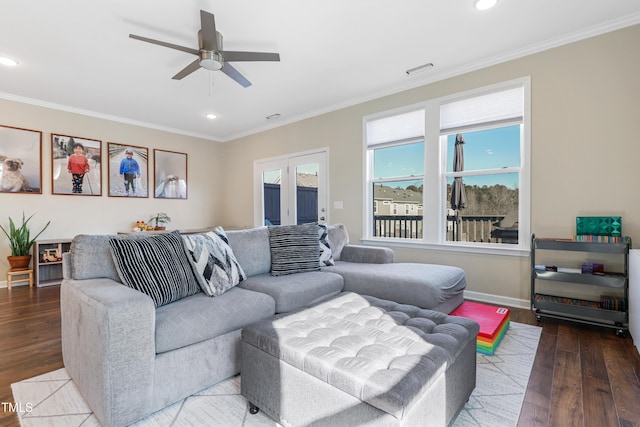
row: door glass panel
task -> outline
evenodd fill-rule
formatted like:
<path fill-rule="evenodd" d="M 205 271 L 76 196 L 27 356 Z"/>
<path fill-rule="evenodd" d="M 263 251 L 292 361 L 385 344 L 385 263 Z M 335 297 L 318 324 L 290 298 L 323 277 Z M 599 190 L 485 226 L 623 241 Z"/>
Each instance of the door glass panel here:
<path fill-rule="evenodd" d="M 263 191 L 264 209 L 263 213 L 264 225 L 281 225 L 281 170 L 279 169 L 264 171 L 262 175 L 263 187 Z"/>
<path fill-rule="evenodd" d="M 299 165 L 295 167 L 296 185 L 296 224 L 302 224 L 309 223 L 318 221 L 318 164 L 309 164 Z"/>

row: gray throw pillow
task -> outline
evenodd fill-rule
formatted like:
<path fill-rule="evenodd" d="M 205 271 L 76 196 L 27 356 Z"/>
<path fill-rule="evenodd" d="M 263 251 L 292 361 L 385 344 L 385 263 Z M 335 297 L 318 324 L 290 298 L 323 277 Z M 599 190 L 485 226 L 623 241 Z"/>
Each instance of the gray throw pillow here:
<path fill-rule="evenodd" d="M 222 227 L 218 227 L 213 231 L 207 233 L 186 235 L 182 236 L 184 244 L 202 290 L 208 295 L 214 297 L 222 294 L 246 279 L 246 275 L 237 260 L 230 245 L 227 237 Z"/>
<path fill-rule="evenodd" d="M 146 294 L 152 298 L 156 307 L 159 307 L 200 292 L 200 288 L 196 280 L 179 232 L 175 231 L 170 233 L 149 236 L 145 238 L 133 239 L 110 239 L 109 243 L 116 268 L 123 284 Z"/>
<path fill-rule="evenodd" d="M 309 271 L 316 271 L 320 269 L 319 262 L 318 226 L 316 222 L 312 224 L 276 226 L 269 226 L 269 240 L 271 256 L 271 275 L 276 276 Z"/>

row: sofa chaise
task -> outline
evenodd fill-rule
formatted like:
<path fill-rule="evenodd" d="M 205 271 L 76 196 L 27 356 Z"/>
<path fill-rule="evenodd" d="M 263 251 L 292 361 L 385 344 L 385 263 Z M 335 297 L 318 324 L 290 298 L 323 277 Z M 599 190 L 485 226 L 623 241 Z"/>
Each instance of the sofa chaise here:
<path fill-rule="evenodd" d="M 462 303 L 466 280 L 464 271 L 455 267 L 438 265 L 393 263 L 393 252 L 387 248 L 349 244 L 348 233 L 342 224 L 325 227 L 333 263 L 315 271 L 273 276 L 269 227 L 226 231 L 227 241 L 245 276 L 239 284 L 214 297 L 199 291 L 178 300 L 158 306 L 150 296 L 123 284 L 121 266 L 114 260 L 112 242 L 154 239 L 146 236 L 79 235 L 73 239 L 70 252 L 63 257 L 63 281 L 61 287 L 62 347 L 64 365 L 78 388 L 100 422 L 105 426 L 122 426 L 127 425 L 188 396 L 241 372 L 241 331 L 246 326 L 271 317 L 320 303 L 347 291 L 448 313 Z"/>

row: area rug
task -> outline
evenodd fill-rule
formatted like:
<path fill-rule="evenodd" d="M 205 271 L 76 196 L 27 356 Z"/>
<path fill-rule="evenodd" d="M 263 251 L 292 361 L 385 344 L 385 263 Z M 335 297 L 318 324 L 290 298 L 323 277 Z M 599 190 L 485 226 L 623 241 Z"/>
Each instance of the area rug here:
<path fill-rule="evenodd" d="M 477 354 L 477 385 L 469 400 L 452 425 L 456 427 L 484 426 L 489 427 L 515 426 L 518 420 L 542 328 L 512 322 L 494 356 Z M 22 427 L 85 427 L 100 426 L 64 368 L 16 383 L 11 385 L 18 415 Z M 171 427 L 194 426 L 245 427 L 264 426 L 277 427 L 280 425 L 261 412 L 255 415 L 249 413 L 247 401 L 240 395 L 240 376 L 236 376 L 185 399 L 136 423 L 135 427 Z"/>

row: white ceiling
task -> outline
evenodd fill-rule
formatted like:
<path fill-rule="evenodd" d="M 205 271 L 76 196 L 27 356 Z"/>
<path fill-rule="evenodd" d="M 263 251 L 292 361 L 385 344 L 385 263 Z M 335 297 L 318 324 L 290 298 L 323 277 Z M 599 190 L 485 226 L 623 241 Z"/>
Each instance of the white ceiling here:
<path fill-rule="evenodd" d="M 482 12 L 473 9 L 473 0 L 54 0 L 2 0 L 0 7 L 0 56 L 11 56 L 21 63 L 16 67 L 0 67 L 0 97 L 192 135 L 221 142 L 308 117 L 619 28 L 640 23 L 640 0 L 500 0 L 495 8 Z M 254 84 L 245 89 L 224 74 L 201 69 L 179 81 L 170 78 L 196 58 L 190 54 L 128 38 L 130 33 L 197 49 L 197 32 L 200 27 L 199 9 L 213 13 L 226 50 L 280 52 L 281 62 L 237 62 L 232 65 Z M 405 70 L 430 62 L 436 64 L 432 69 L 407 76 Z M 214 121 L 203 117 L 209 111 L 219 116 Z M 278 112 L 281 118 L 268 120 L 264 117 Z M 597 65 L 597 57 L 592 64 L 576 64 L 576 68 Z"/>

